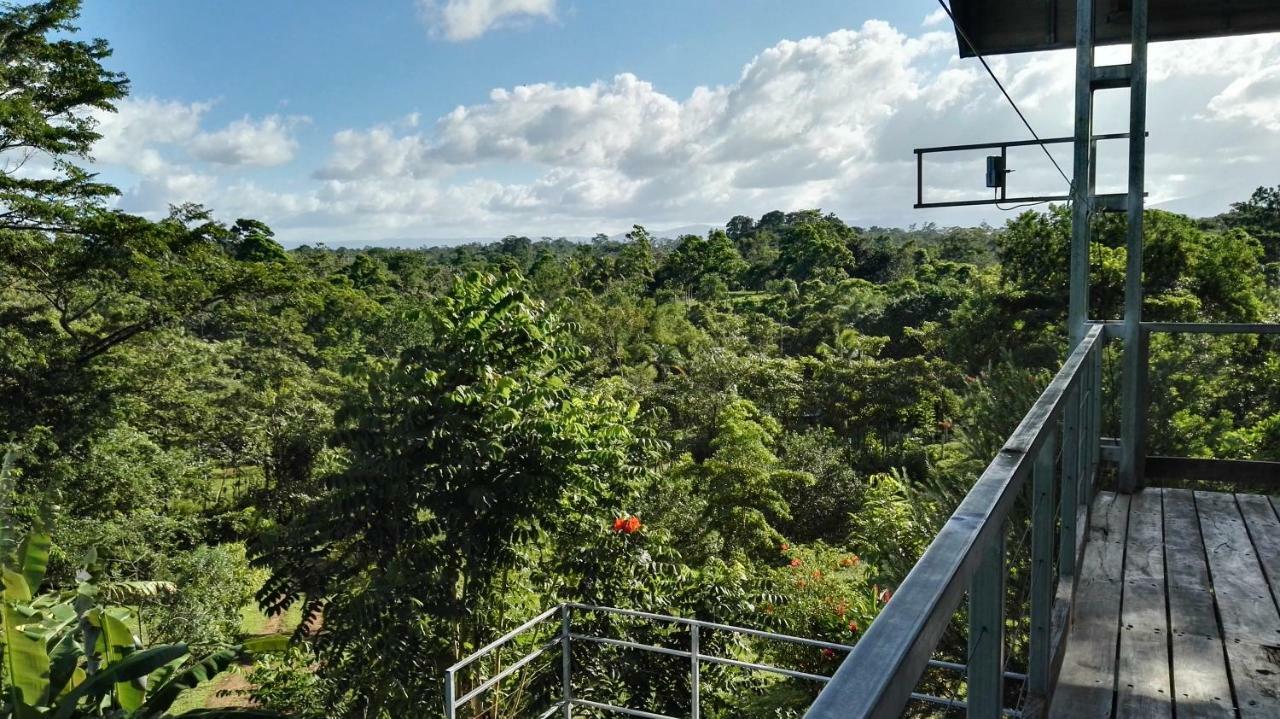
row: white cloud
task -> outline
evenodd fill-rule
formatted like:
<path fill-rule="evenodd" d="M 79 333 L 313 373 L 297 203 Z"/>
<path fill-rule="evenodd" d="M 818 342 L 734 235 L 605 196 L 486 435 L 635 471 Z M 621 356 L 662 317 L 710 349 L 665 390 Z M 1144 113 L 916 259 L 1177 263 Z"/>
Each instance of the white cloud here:
<path fill-rule="evenodd" d="M 943 24 L 949 20 L 947 13 L 941 7 L 934 10 L 926 16 L 922 22 L 922 27 L 935 27 Z"/>
<path fill-rule="evenodd" d="M 1234 80 L 1208 103 L 1208 109 L 1213 117 L 1226 120 L 1242 119 L 1261 127 L 1274 131 L 1280 131 L 1280 65 L 1271 65 Z"/>
<path fill-rule="evenodd" d="M 419 6 L 425 20 L 433 32 L 453 41 L 474 40 L 492 29 L 524 20 L 537 19 L 549 20 L 555 18 L 556 0 L 419 0 Z"/>
<path fill-rule="evenodd" d="M 493 90 L 486 100 L 433 118 L 398 114 L 375 126 L 334 132 L 329 155 L 313 175 L 270 190 L 236 176 L 208 184 L 187 178 L 193 197 L 229 214 L 261 217 L 294 241 L 428 237 L 575 234 L 611 231 L 639 222 L 662 226 L 722 221 L 734 215 L 822 206 L 857 224 L 1000 221 L 993 210 L 915 211 L 914 147 L 1027 138 L 1028 133 L 975 60 L 958 60 L 953 35 L 937 30 L 908 35 L 883 22 L 871 21 L 857 29 L 775 44 L 746 63 L 738 77 L 723 85 L 699 87 L 681 98 L 631 73 L 582 85 L 544 83 Z M 1177 210 L 1217 212 L 1258 185 L 1278 181 L 1266 158 L 1280 155 L 1280 71 L 1280 35 L 1152 45 L 1148 182 L 1153 201 L 1175 200 Z M 993 66 L 1043 137 L 1070 135 L 1074 60 L 1070 51 L 993 58 Z M 933 198 L 983 198 L 981 152 L 970 157 L 930 159 L 925 178 Z M 201 137 L 253 136 L 265 128 L 288 130 L 290 121 L 269 117 L 205 133 L 199 128 L 201 108 L 152 102 L 181 119 L 173 147 L 199 147 Z M 1063 192 L 1062 179 L 1035 146 L 1010 153 L 1012 193 Z M 1101 191 L 1123 183 L 1123 142 L 1102 145 Z M 1098 105 L 1097 132 L 1124 131 L 1127 108 L 1112 95 Z M 1052 150 L 1069 173 L 1069 145 Z M 154 184 L 135 201 L 164 194 Z M 205 175 L 169 165 L 170 175 Z M 261 149 L 264 143 L 244 142 L 233 146 Z M 1194 62 L 1208 55 L 1230 62 Z M 130 141 L 135 150 L 155 143 Z"/>
<path fill-rule="evenodd" d="M 193 138 L 188 146 L 189 153 L 197 159 L 224 165 L 274 166 L 284 164 L 292 160 L 298 144 L 292 135 L 292 128 L 300 122 L 299 118 L 283 118 L 278 115 L 269 115 L 258 122 L 246 116 L 215 132 L 203 133 Z"/>
<path fill-rule="evenodd" d="M 93 155 L 99 163 L 122 166 L 141 175 L 150 176 L 161 174 L 169 170 L 171 164 L 163 157 L 159 146 L 178 144 L 188 141 L 198 133 L 202 116 L 211 107 L 211 103 L 185 103 L 148 98 L 128 98 L 117 103 L 116 112 L 95 111 L 97 131 L 102 137 L 93 147 Z"/>

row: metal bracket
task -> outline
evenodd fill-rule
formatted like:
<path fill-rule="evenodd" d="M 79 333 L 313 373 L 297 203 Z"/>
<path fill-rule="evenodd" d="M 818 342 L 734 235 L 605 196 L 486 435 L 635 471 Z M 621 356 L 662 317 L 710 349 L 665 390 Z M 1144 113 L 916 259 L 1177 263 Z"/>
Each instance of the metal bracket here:
<path fill-rule="evenodd" d="M 998 196 L 991 199 L 933 202 L 926 202 L 924 196 L 924 155 L 981 150 L 999 149 L 1006 175 L 1012 171 L 1007 168 L 1007 148 L 1033 146 L 1041 144 L 1068 144 L 1074 142 L 1074 137 L 1045 138 L 1043 141 L 1027 140 L 916 148 L 914 152 L 917 162 L 917 200 L 913 208 L 920 209 L 988 205 L 1010 203 L 1064 202 L 1073 198 L 1069 194 L 1053 195 L 1034 195 L 1009 197 L 1007 193 L 1007 183 L 1003 183 L 997 189 Z M 1111 133 L 1092 136 L 1092 141 L 1128 139 L 1129 133 Z M 1114 203 L 1113 199 L 1103 199 L 1104 207 Z M 1109 198 L 1104 195 L 1098 198 Z"/>

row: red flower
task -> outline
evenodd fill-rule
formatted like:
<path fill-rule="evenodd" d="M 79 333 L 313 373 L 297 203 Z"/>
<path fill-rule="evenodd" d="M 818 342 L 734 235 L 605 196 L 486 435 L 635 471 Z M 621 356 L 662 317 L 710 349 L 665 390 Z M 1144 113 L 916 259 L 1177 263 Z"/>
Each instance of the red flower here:
<path fill-rule="evenodd" d="M 619 533 L 623 531 L 627 520 L 621 517 L 613 519 L 612 529 L 615 533 Z"/>
<path fill-rule="evenodd" d="M 858 633 L 859 627 L 856 621 L 852 621 L 848 624 L 848 628 L 851 633 Z"/>
<path fill-rule="evenodd" d="M 891 598 L 893 594 L 891 590 L 887 588 L 880 593 L 879 598 L 882 603 L 888 603 Z"/>
<path fill-rule="evenodd" d="M 827 659 L 831 659 L 835 657 L 835 652 L 830 648 L 823 648 L 822 651 L 823 656 Z"/>
<path fill-rule="evenodd" d="M 801 566 L 802 562 L 800 558 L 794 558 L 790 560 L 789 565 L 790 567 L 795 568 Z"/>
<path fill-rule="evenodd" d="M 641 521 L 636 516 L 631 516 L 626 521 L 625 526 L 623 531 L 628 534 L 636 533 L 642 526 Z"/>

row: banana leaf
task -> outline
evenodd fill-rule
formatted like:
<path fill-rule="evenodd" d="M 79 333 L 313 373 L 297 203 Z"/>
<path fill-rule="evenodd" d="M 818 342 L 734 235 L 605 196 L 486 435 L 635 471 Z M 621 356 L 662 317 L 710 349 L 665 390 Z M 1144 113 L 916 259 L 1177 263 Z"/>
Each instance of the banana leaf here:
<path fill-rule="evenodd" d="M 111 664 L 88 678 L 64 696 L 56 703 L 54 711 L 49 715 L 49 719 L 69 719 L 74 716 L 81 699 L 103 696 L 110 691 L 113 685 L 128 684 L 145 677 L 154 671 L 187 654 L 189 649 L 184 644 L 164 645 L 133 653 L 116 663 Z"/>

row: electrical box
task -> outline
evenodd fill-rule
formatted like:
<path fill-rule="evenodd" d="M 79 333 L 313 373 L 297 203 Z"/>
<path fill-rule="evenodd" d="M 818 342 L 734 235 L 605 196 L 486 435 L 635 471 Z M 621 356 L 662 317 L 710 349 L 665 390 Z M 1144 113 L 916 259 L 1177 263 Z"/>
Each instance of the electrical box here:
<path fill-rule="evenodd" d="M 986 187 L 998 189 L 1004 187 L 1006 174 L 1005 167 L 1005 158 L 1001 156 L 988 156 L 986 159 Z"/>

